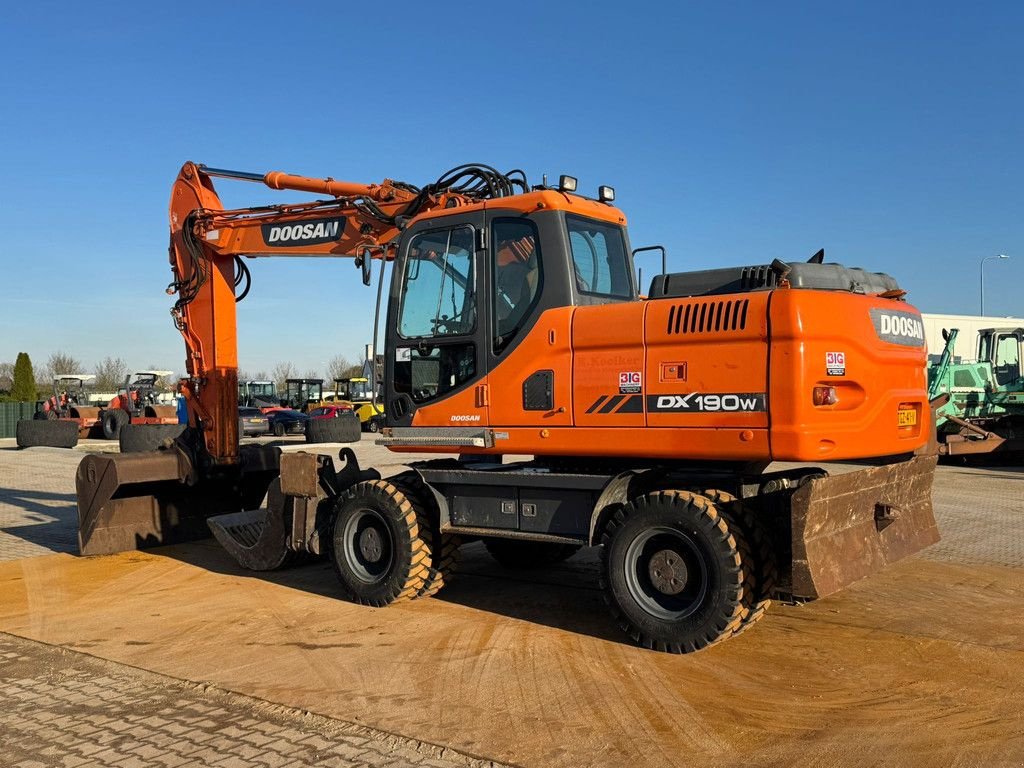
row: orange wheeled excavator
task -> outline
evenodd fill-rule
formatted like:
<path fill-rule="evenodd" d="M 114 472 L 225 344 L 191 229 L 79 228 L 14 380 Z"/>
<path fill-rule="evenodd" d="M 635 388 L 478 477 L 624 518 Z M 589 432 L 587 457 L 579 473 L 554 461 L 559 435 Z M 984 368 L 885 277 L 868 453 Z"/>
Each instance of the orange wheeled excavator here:
<path fill-rule="evenodd" d="M 613 205 L 614 189 L 600 186 L 596 199 L 582 196 L 571 177 L 531 187 L 522 173 L 463 165 L 423 188 L 391 180 L 368 185 L 276 173 L 248 174 L 186 163 L 174 184 L 170 206 L 173 318 L 186 343 L 188 427 L 176 442 L 152 454 L 86 456 L 77 473 L 81 552 L 87 556 L 214 535 L 244 567 L 271 570 L 300 552 L 331 557 L 345 596 L 376 607 L 433 594 L 450 578 L 460 543 L 481 538 L 501 561 L 522 565 L 565 558 L 583 546 L 601 546 L 601 585 L 618 624 L 640 645 L 664 651 L 692 652 L 743 631 L 760 618 L 772 599 L 807 600 L 822 597 L 938 540 L 930 499 L 935 457 L 916 456 L 930 434 L 921 319 L 892 277 L 823 262 L 820 253 L 810 261 L 659 275 L 640 296 L 623 213 Z M 245 256 L 353 256 L 369 286 L 374 261 L 393 261 L 384 325 L 383 444 L 395 451 L 458 455 L 412 463 L 409 471 L 384 479 L 343 447 L 339 469 L 330 457 L 238 444 L 235 304 L 249 291 Z M 218 176 L 320 195 L 311 202 L 224 210 L 212 184 Z M 880 458 L 893 457 L 879 466 L 832 474 L 806 463 Z M 795 468 L 767 471 L 772 461 L 797 462 Z M 380 313 L 383 266 L 376 301 Z"/>

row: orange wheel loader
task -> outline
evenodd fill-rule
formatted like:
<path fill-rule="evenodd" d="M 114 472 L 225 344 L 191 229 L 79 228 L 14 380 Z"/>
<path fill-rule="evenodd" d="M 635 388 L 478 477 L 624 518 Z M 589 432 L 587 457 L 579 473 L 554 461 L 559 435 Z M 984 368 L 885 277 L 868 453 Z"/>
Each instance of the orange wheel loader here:
<path fill-rule="evenodd" d="M 81 553 L 89 555 L 172 543 L 213 534 L 248 569 L 277 569 L 298 552 L 331 557 L 345 597 L 373 607 L 433 595 L 451 578 L 461 543 L 480 538 L 500 561 L 521 567 L 564 559 L 586 545 L 601 549 L 601 585 L 617 624 L 644 647 L 676 653 L 698 650 L 744 631 L 761 617 L 771 601 L 821 598 L 939 540 L 930 502 L 935 457 L 916 456 L 931 432 L 921 318 L 892 278 L 821 260 L 657 275 L 646 296 L 640 295 L 623 213 L 613 205 L 614 189 L 600 186 L 595 199 L 579 194 L 575 178 L 531 187 L 522 172 L 463 165 L 424 187 L 390 180 L 370 185 L 278 173 L 251 174 L 186 163 L 174 184 L 170 207 L 173 316 L 186 344 L 188 428 L 173 445 L 149 454 L 85 457 L 77 472 Z M 368 286 L 374 260 L 393 262 L 383 325 L 385 424 L 378 442 L 397 452 L 446 454 L 388 478 L 359 465 L 348 447 L 332 457 L 238 444 L 235 302 L 247 293 L 251 276 L 244 259 L 269 256 L 354 257 Z M 224 210 L 212 179 L 238 179 L 319 196 L 311 202 Z M 832 475 L 812 463 L 893 457 L 879 466 Z M 767 471 L 771 462 L 791 462 L 792 468 Z M 376 310 L 381 312 L 382 266 Z"/>

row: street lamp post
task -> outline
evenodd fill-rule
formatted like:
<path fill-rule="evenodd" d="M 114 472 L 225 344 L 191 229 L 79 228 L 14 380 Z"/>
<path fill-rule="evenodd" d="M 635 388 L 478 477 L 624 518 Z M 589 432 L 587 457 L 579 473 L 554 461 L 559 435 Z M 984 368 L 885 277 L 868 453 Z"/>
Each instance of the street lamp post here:
<path fill-rule="evenodd" d="M 984 257 L 980 263 L 980 313 L 983 317 L 985 313 L 984 298 L 984 266 L 987 261 L 1002 259 L 1007 259 L 1010 257 L 1004 253 L 992 256 Z"/>

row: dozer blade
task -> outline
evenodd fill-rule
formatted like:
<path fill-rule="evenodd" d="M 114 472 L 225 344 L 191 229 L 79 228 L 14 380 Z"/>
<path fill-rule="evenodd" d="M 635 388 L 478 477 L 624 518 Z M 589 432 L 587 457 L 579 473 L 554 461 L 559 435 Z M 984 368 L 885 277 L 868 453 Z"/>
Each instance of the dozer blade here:
<path fill-rule="evenodd" d="M 938 541 L 940 537 L 934 517 L 931 492 L 937 457 L 924 455 L 901 463 L 813 479 L 801 486 L 791 497 L 792 547 L 791 595 L 798 598 L 812 599 L 826 596 Z"/>
<path fill-rule="evenodd" d="M 183 453 L 174 449 L 133 454 L 87 455 L 79 465 L 76 476 L 79 517 L 79 550 L 82 555 L 108 554 L 208 538 L 210 534 L 206 521 L 209 516 L 259 507 L 269 484 L 278 473 L 276 449 L 255 450 L 243 455 L 241 463 L 218 477 L 206 479 L 190 484 L 191 466 Z"/>

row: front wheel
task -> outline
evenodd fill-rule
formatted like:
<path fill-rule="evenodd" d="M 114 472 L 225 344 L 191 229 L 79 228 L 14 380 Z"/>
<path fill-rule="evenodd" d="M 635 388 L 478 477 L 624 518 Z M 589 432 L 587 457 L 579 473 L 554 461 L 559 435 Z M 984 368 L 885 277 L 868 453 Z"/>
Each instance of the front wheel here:
<path fill-rule="evenodd" d="M 710 500 L 697 494 L 681 491 L 663 491 L 640 497 L 615 512 L 603 533 L 601 586 L 606 600 L 620 627 L 642 647 L 675 653 L 695 652 L 731 635 L 742 621 L 744 566 L 737 541 L 726 520 Z"/>
<path fill-rule="evenodd" d="M 275 423 L 273 426 L 273 433 L 275 437 L 285 437 L 285 428 L 284 424 L 280 423 Z"/>
<path fill-rule="evenodd" d="M 332 557 L 337 575 L 345 592 L 357 603 L 379 607 L 417 597 L 422 592 L 430 573 L 431 554 L 427 542 L 421 537 L 413 501 L 393 483 L 383 480 L 359 482 L 341 496 L 337 502 L 333 536 Z"/>

